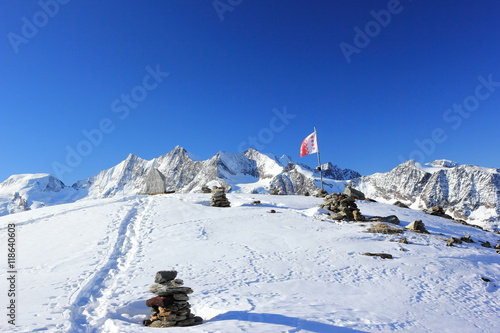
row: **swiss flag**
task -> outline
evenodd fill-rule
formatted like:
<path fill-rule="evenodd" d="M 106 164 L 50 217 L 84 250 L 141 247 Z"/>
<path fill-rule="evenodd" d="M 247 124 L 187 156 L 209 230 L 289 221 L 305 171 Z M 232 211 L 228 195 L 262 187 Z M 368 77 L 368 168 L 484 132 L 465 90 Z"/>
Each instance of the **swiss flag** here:
<path fill-rule="evenodd" d="M 316 135 L 316 132 L 313 132 L 313 133 L 306 137 L 303 141 L 301 145 L 300 152 L 300 157 L 318 152 L 318 147 Z"/>

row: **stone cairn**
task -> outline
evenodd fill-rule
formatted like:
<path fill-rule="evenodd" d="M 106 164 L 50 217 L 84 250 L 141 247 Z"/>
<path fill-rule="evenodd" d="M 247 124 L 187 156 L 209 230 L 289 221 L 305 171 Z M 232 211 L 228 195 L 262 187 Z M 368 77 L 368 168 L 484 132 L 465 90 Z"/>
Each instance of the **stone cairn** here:
<path fill-rule="evenodd" d="M 230 207 L 230 203 L 227 198 L 225 192 L 224 188 L 220 187 L 214 187 L 212 190 L 211 204 L 209 205 L 216 207 Z"/>
<path fill-rule="evenodd" d="M 187 295 L 193 293 L 192 289 L 188 287 L 182 287 L 184 281 L 176 279 L 177 271 L 158 271 L 156 275 L 154 284 L 150 286 L 149 291 L 157 296 L 147 300 L 146 305 L 151 308 L 152 313 L 149 319 L 143 321 L 144 325 L 150 327 L 190 326 L 200 324 L 204 321 L 202 318 L 191 313 L 190 309 L 191 305 L 188 302 L 189 297 Z"/>
<path fill-rule="evenodd" d="M 365 221 L 365 217 L 361 215 L 360 211 L 355 202 L 355 199 L 345 194 L 338 193 L 334 193 L 326 196 L 322 204 L 321 203 L 319 207 L 330 211 L 330 217 L 335 220 L 360 221 Z"/>

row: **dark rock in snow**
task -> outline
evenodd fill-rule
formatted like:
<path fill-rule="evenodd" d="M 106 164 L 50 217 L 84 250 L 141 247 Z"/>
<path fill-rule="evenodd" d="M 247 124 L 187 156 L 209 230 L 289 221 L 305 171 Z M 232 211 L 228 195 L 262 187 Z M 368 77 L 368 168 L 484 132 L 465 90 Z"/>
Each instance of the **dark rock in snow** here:
<path fill-rule="evenodd" d="M 400 201 L 396 201 L 393 205 L 394 205 L 401 208 L 408 208 L 410 207 Z"/>
<path fill-rule="evenodd" d="M 364 253 L 361 255 L 370 256 L 374 256 L 379 257 L 383 259 L 393 259 L 393 256 L 391 254 L 381 253 Z"/>
<path fill-rule="evenodd" d="M 394 215 L 389 215 L 391 216 L 383 217 L 380 220 L 380 222 L 386 222 L 398 225 L 400 224 L 400 221 L 398 217 Z"/>

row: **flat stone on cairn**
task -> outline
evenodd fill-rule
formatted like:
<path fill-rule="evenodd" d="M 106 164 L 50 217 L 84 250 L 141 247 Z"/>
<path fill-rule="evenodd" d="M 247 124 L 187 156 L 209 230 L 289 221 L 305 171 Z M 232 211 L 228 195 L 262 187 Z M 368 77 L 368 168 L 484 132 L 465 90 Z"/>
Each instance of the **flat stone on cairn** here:
<path fill-rule="evenodd" d="M 188 287 L 182 287 L 184 281 L 176 279 L 177 271 L 158 271 L 156 275 L 154 284 L 150 286 L 149 291 L 157 296 L 147 300 L 145 305 L 151 308 L 152 313 L 149 319 L 143 321 L 144 326 L 155 327 L 190 326 L 200 324 L 204 321 L 202 318 L 191 313 L 191 306 L 188 302 L 189 298 L 187 295 L 193 293 L 192 289 Z"/>
<path fill-rule="evenodd" d="M 224 188 L 220 187 L 217 187 L 212 190 L 211 204 L 209 205 L 216 207 L 230 207 L 230 203 L 227 198 L 225 192 Z"/>

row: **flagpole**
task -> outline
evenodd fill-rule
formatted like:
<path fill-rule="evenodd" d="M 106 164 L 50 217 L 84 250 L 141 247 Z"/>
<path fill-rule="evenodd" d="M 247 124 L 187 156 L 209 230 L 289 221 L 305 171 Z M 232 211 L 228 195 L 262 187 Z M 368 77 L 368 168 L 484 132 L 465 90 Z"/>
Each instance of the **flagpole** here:
<path fill-rule="evenodd" d="M 320 175 L 321 185 L 321 189 L 324 190 L 323 179 L 322 175 L 322 171 L 320 159 L 320 155 L 319 146 L 317 142 L 316 141 L 317 148 L 318 168 Z M 314 126 L 314 132 L 317 140 L 316 126 L 315 128 Z"/>

